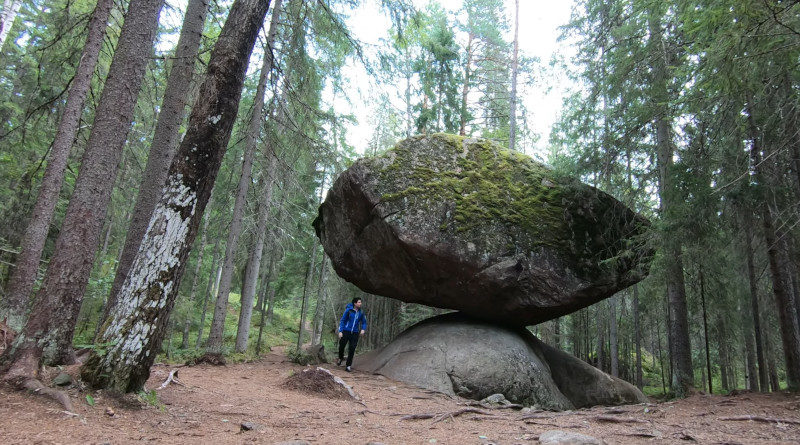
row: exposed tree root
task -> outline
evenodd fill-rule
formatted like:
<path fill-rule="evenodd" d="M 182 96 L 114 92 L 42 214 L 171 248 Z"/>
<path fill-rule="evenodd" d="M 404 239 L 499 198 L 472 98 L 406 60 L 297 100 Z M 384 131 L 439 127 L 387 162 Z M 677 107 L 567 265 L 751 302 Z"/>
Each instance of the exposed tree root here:
<path fill-rule="evenodd" d="M 40 395 L 52 398 L 61 404 L 67 412 L 74 413 L 74 409 L 68 395 L 63 392 L 46 386 L 37 379 L 30 377 L 18 377 L 5 380 L 10 384 L 20 390 L 27 390 Z"/>
<path fill-rule="evenodd" d="M 742 416 L 728 417 L 719 418 L 718 420 L 725 421 L 752 421 L 768 423 L 782 423 L 789 424 L 800 425 L 800 421 L 790 419 L 786 419 L 772 418 L 759 416 L 747 415 Z"/>
<path fill-rule="evenodd" d="M 627 417 L 620 417 L 609 415 L 599 415 L 594 417 L 594 419 L 600 422 L 615 423 L 646 423 L 648 422 L 643 420 Z"/>
<path fill-rule="evenodd" d="M 452 419 L 463 414 L 472 413 L 488 416 L 495 416 L 491 413 L 475 408 L 464 408 L 456 411 L 441 413 L 428 413 L 407 415 L 400 418 L 400 420 L 434 419 L 433 424 L 437 423 L 449 418 Z"/>

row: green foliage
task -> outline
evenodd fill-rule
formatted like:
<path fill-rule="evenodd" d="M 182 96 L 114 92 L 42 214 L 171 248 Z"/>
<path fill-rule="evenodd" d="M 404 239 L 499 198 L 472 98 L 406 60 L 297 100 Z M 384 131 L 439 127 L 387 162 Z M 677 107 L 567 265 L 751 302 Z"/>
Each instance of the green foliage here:
<path fill-rule="evenodd" d="M 141 402 L 154 407 L 161 411 L 165 411 L 166 407 L 159 399 L 157 394 L 154 389 L 149 391 L 138 391 L 137 396 Z"/>

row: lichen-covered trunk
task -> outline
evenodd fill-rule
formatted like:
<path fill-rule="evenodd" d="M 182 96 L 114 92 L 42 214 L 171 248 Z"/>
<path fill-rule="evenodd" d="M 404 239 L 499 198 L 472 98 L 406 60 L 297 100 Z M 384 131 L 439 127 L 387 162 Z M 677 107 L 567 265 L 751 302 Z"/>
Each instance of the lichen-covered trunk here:
<path fill-rule="evenodd" d="M 83 379 L 93 386 L 128 392 L 140 390 L 148 377 L 150 368 L 160 347 L 188 256 L 228 143 L 239 105 L 247 64 L 270 0 L 235 0 L 210 57 L 206 76 L 189 119 L 187 132 L 171 165 L 164 193 L 155 209 L 128 278 L 122 287 L 115 310 L 104 324 L 100 341 L 111 346 L 103 354 L 93 351 L 82 368 Z"/>
<path fill-rule="evenodd" d="M 72 339 L 84 292 L 88 281 L 125 141 L 130 125 L 136 100 L 141 84 L 148 57 L 152 52 L 152 44 L 163 0 L 133 0 L 129 8 L 96 112 L 96 116 L 82 160 L 78 176 L 50 262 L 41 286 L 35 298 L 30 317 L 11 352 L 39 358 L 48 364 L 73 363 Z M 27 349 L 37 349 L 32 353 L 23 352 Z"/>
<path fill-rule="evenodd" d="M 39 264 L 62 185 L 70 150 L 76 134 L 86 98 L 105 34 L 108 20 L 113 2 L 109 0 L 99 0 L 89 21 L 87 37 L 78 66 L 68 91 L 65 105 L 50 152 L 35 204 L 23 237 L 13 271 L 5 289 L 5 296 L 0 302 L 0 317 L 6 317 L 8 325 L 16 331 L 20 331 L 24 324 L 30 297 L 34 285 Z M 4 16 L 12 11 L 4 9 Z M 4 38 L 0 37 L 0 48 Z M 3 24 L 11 25 L 4 19 Z M 4 25 L 3 33 L 8 31 Z M 6 7 L 11 3 L 7 0 Z"/>
<path fill-rule="evenodd" d="M 642 362 L 641 343 L 640 316 L 639 303 L 638 284 L 633 284 L 633 315 L 634 331 L 635 353 L 635 385 L 641 390 L 643 386 L 643 375 Z"/>
<path fill-rule="evenodd" d="M 125 242 L 118 262 L 112 287 L 99 324 L 103 322 L 115 305 L 119 291 L 129 271 L 164 185 L 171 162 L 178 145 L 179 129 L 185 115 L 186 99 L 194 72 L 197 55 L 208 10 L 208 0 L 189 0 L 166 86 L 147 161 L 127 232 Z"/>
<path fill-rule="evenodd" d="M 5 0 L 3 4 L 3 10 L 0 16 L 0 48 L 1 50 L 8 36 L 17 14 L 21 6 L 22 2 L 21 0 Z"/>

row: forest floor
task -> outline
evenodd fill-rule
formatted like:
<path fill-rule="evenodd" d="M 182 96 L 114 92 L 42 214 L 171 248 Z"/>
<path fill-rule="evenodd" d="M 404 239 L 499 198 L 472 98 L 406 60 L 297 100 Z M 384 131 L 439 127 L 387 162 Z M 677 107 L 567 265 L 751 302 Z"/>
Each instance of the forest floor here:
<path fill-rule="evenodd" d="M 617 407 L 599 407 L 560 413 L 478 408 L 458 415 L 469 406 L 469 401 L 430 392 L 378 376 L 356 371 L 349 373 L 333 365 L 324 366 L 352 386 L 361 401 L 334 399 L 286 388 L 285 379 L 305 368 L 290 362 L 280 349 L 258 361 L 220 366 L 202 365 L 178 367 L 178 382 L 157 390 L 175 367 L 156 364 L 146 387 L 158 396 L 114 398 L 101 392 L 89 392 L 74 386 L 67 390 L 77 413 L 66 413 L 51 399 L 33 396 L 0 385 L 0 444 L 139 443 L 277 443 L 287 441 L 306 441 L 313 444 L 365 444 L 372 441 L 387 444 L 537 444 L 540 434 L 553 429 L 589 435 L 613 443 L 780 443 L 800 443 L 800 395 L 783 393 L 769 394 L 744 393 L 728 396 L 698 394 L 684 400 Z M 408 415 L 443 415 L 431 418 L 403 419 Z M 247 422 L 252 429 L 244 431 L 243 424 Z M 752 416 L 752 420 L 740 420 L 745 416 Z"/>

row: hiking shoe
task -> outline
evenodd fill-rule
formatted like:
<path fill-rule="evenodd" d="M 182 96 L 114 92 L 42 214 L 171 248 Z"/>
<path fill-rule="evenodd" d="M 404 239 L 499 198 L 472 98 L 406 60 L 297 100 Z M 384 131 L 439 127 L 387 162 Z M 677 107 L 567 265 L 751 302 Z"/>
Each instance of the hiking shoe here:
<path fill-rule="evenodd" d="M 340 359 L 337 360 L 336 366 L 341 366 L 343 361 L 344 360 L 340 358 Z"/>
<path fill-rule="evenodd" d="M 347 366 L 346 369 L 347 372 L 352 372 L 352 370 L 350 366 Z"/>

